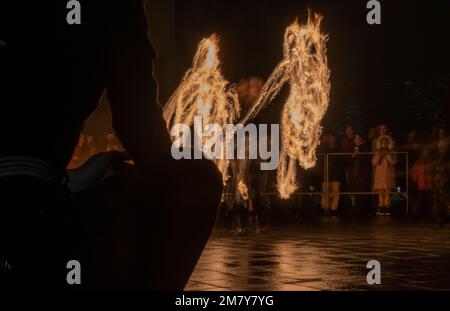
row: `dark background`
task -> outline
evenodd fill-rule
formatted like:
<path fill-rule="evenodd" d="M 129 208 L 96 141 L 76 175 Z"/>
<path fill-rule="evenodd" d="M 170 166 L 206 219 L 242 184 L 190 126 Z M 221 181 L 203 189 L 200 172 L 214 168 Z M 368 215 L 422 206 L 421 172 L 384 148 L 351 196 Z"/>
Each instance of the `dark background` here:
<path fill-rule="evenodd" d="M 358 130 L 366 132 L 369 127 L 381 122 L 386 122 L 398 136 L 404 136 L 408 128 L 428 128 L 436 124 L 447 125 L 450 114 L 449 87 L 450 66 L 449 61 L 449 37 L 450 6 L 449 1 L 435 0 L 423 1 L 387 0 L 381 1 L 381 25 L 368 25 L 366 21 L 366 0 L 327 0 L 315 1 L 293 0 L 146 0 L 146 7 L 150 28 L 150 35 L 159 55 L 156 65 L 156 75 L 160 83 L 160 100 L 163 105 L 175 89 L 186 70 L 190 67 L 197 45 L 201 39 L 215 32 L 220 36 L 220 55 L 224 77 L 232 83 L 250 75 L 256 75 L 266 79 L 281 59 L 284 29 L 298 17 L 301 23 L 306 21 L 308 7 L 324 16 L 323 31 L 329 35 L 328 52 L 332 89 L 329 111 L 324 121 L 325 131 L 341 132 L 344 124 L 353 123 Z M 264 112 L 264 121 L 278 122 L 280 105 L 275 104 Z"/>

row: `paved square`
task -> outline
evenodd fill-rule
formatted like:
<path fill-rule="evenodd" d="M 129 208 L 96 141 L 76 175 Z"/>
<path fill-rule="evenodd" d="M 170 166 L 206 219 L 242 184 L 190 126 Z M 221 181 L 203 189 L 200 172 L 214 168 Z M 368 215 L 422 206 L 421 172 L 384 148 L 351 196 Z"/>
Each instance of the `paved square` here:
<path fill-rule="evenodd" d="M 389 218 L 373 219 L 375 220 L 344 222 L 332 219 L 323 220 L 317 224 L 308 224 L 306 220 L 293 224 L 272 228 L 267 234 L 259 235 L 252 233 L 244 237 L 233 237 L 225 229 L 216 229 L 213 234 L 185 290 L 275 290 L 298 291 L 333 290 L 450 290 L 450 226 L 441 227 L 437 224 L 399 221 Z M 381 285 L 368 285 L 366 279 L 368 271 L 366 267 L 367 262 L 374 259 L 381 263 Z"/>

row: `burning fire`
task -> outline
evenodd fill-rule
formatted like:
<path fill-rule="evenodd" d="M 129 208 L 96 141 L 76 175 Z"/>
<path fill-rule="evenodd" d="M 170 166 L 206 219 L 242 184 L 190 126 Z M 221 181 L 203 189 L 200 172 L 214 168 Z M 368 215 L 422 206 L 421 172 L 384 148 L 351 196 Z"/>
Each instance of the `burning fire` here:
<path fill-rule="evenodd" d="M 314 167 L 316 163 L 316 150 L 319 144 L 322 130 L 321 121 L 328 108 L 330 89 L 330 71 L 327 64 L 326 48 L 327 36 L 320 32 L 322 17 L 309 11 L 308 20 L 305 25 L 301 25 L 296 21 L 286 29 L 284 40 L 284 58 L 274 70 L 262 90 L 260 97 L 239 123 L 246 124 L 256 117 L 258 113 L 274 99 L 287 82 L 290 87 L 290 93 L 283 107 L 281 118 L 281 151 L 277 179 L 277 186 L 280 196 L 287 199 L 299 188 L 296 182 L 297 162 L 305 169 Z M 220 124 L 223 129 L 226 124 L 236 123 L 241 114 L 236 88 L 229 86 L 229 82 L 222 76 L 218 54 L 218 39 L 216 34 L 200 42 L 191 68 L 187 71 L 178 88 L 169 100 L 164 110 L 164 117 L 170 129 L 173 125 L 182 123 L 192 127 L 195 116 L 202 116 L 206 123 Z M 228 160 L 216 160 L 216 164 L 224 177 L 224 183 L 228 178 Z M 246 184 L 240 184 L 240 190 L 245 193 Z M 222 152 L 226 149 L 223 145 Z"/>
<path fill-rule="evenodd" d="M 305 169 L 314 167 L 316 163 L 316 150 L 319 144 L 322 130 L 321 121 L 328 108 L 330 89 L 330 71 L 327 64 L 326 48 L 327 36 L 320 32 L 322 17 L 309 11 L 307 25 L 301 25 L 296 21 L 286 29 L 284 43 L 284 58 L 275 69 L 264 86 L 260 97 L 256 103 L 243 118 L 241 122 L 245 124 L 252 119 L 268 104 L 275 98 L 285 83 L 289 83 L 290 91 L 287 101 L 284 105 L 281 117 L 281 148 L 280 163 L 277 176 L 277 187 L 281 197 L 287 199 L 299 188 L 296 182 L 297 168 L 297 161 Z"/>
<path fill-rule="evenodd" d="M 302 27 L 296 22 L 287 28 L 285 35 L 284 52 L 285 58 L 289 63 L 289 69 L 284 73 L 289 77 L 290 93 L 281 115 L 281 158 L 278 174 L 278 189 L 282 198 L 288 198 L 296 191 L 298 187 L 295 181 L 296 177 L 296 160 L 303 168 L 308 169 L 314 167 L 316 163 L 316 150 L 319 144 L 322 131 L 321 121 L 328 109 L 330 89 L 330 71 L 327 65 L 326 46 L 327 36 L 320 32 L 321 16 L 310 12 L 307 24 Z"/>
<path fill-rule="evenodd" d="M 185 124 L 191 127 L 194 123 L 194 117 L 201 116 L 204 124 L 217 124 L 225 128 L 226 124 L 232 124 L 236 122 L 239 116 L 240 110 L 239 102 L 236 87 L 231 85 L 222 75 L 218 56 L 219 50 L 219 41 L 217 35 L 213 34 L 208 38 L 203 39 L 200 43 L 194 58 L 192 67 L 187 71 L 178 88 L 170 98 L 164 109 L 164 117 L 167 123 L 169 129 L 176 124 Z M 220 160 L 215 160 L 216 163 L 223 176 L 224 183 L 229 178 L 227 173 L 228 163 L 225 156 Z M 225 152 L 226 140 L 220 151 Z M 207 141 L 208 137 L 204 137 L 203 142 Z"/>

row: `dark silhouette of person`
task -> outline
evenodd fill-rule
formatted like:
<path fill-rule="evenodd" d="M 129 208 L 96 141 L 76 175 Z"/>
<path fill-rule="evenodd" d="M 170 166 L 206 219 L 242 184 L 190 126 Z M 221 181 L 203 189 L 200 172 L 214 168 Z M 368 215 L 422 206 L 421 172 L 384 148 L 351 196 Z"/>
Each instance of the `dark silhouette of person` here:
<path fill-rule="evenodd" d="M 208 239 L 214 223 L 222 189 L 221 175 L 210 161 L 174 161 L 170 154 L 171 142 L 157 97 L 157 84 L 152 73 L 155 53 L 148 39 L 147 27 L 142 0 L 81 0 L 81 25 L 69 25 L 66 20 L 67 12 L 66 1 L 46 0 L 22 4 L 16 1 L 2 1 L 0 5 L 0 186 L 1 201 L 0 231 L 0 286 L 8 288 L 131 288 L 179 290 L 185 286 Z M 102 93 L 106 90 L 111 107 L 114 130 L 135 164 L 123 166 L 108 178 L 100 178 L 96 184 L 76 194 L 70 191 L 71 176 L 77 175 L 66 171 L 85 121 L 95 110 Z M 105 166 L 104 161 L 119 162 L 124 159 L 118 152 L 91 158 L 78 176 L 93 168 Z M 77 260 L 81 266 L 81 285 L 67 285 L 78 281 L 67 262 Z"/>

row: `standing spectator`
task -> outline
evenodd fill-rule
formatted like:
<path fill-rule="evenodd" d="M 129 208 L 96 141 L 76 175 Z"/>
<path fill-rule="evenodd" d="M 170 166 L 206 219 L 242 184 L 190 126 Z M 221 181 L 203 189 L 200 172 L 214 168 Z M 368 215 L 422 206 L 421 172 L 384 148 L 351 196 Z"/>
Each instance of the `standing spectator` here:
<path fill-rule="evenodd" d="M 371 137 L 371 149 L 373 153 L 376 153 L 378 148 L 376 147 L 380 145 L 379 138 L 386 135 L 389 135 L 389 131 L 386 124 L 380 124 L 372 128 L 369 132 L 369 137 Z M 372 166 L 372 185 L 374 185 L 375 171 L 375 166 Z M 374 200 L 372 206 L 375 209 L 379 209 L 378 203 L 377 201 L 379 200 Z"/>
<path fill-rule="evenodd" d="M 353 155 L 349 164 L 347 172 L 348 188 L 349 192 L 367 192 L 370 188 L 370 178 L 369 174 L 370 170 L 369 157 L 359 154 L 362 153 L 369 152 L 369 148 L 368 144 L 359 132 L 355 134 L 354 142 Z M 362 213 L 361 209 L 365 209 L 368 205 L 367 198 L 361 195 L 351 195 L 352 203 L 352 208 L 358 208 Z"/>
<path fill-rule="evenodd" d="M 438 216 L 443 213 L 445 209 L 447 209 L 446 203 L 445 196 L 448 191 L 446 189 L 448 182 L 449 171 L 450 155 L 450 142 L 445 129 L 440 127 L 437 132 L 437 137 L 434 148 L 435 150 L 435 162 L 433 180 L 433 210 L 434 214 Z"/>
<path fill-rule="evenodd" d="M 448 214 L 448 178 L 449 172 L 448 162 L 439 162 L 434 166 L 433 183 L 433 214 L 438 217 L 444 214 Z"/>
<path fill-rule="evenodd" d="M 379 193 L 378 200 L 378 210 L 377 215 L 383 215 L 390 216 L 391 202 L 390 193 L 395 186 L 395 166 L 397 163 L 397 156 L 393 153 L 394 146 L 394 142 L 388 134 L 377 138 L 376 153 L 372 159 L 372 164 L 374 167 L 374 190 Z"/>
<path fill-rule="evenodd" d="M 371 139 L 371 148 L 372 152 L 374 152 L 376 151 L 376 147 L 378 140 L 378 139 L 380 136 L 380 127 L 381 126 L 377 125 L 369 131 L 369 137 L 373 137 Z"/>
<path fill-rule="evenodd" d="M 355 132 L 352 126 L 350 125 L 348 125 L 345 130 L 345 135 L 341 142 L 341 152 L 346 153 L 352 153 L 354 148 Z"/>
<path fill-rule="evenodd" d="M 374 146 L 375 142 L 374 144 L 375 139 L 378 137 L 378 126 L 376 126 L 371 128 L 370 127 L 368 134 L 368 140 L 371 142 L 372 146 L 371 150 L 373 151 L 375 150 Z"/>
<path fill-rule="evenodd" d="M 347 125 L 345 129 L 345 134 L 341 142 L 340 147 L 340 152 L 349 154 L 354 152 L 354 146 L 355 132 L 352 126 L 351 125 Z M 344 155 L 341 159 L 344 166 L 345 182 L 345 183 L 342 188 L 348 190 L 350 169 L 350 165 L 352 161 L 352 157 L 348 155 Z"/>
<path fill-rule="evenodd" d="M 413 129 L 409 131 L 407 136 L 407 140 L 400 149 L 401 151 L 408 152 L 409 158 L 409 162 L 412 166 L 421 156 L 421 146 L 418 140 L 417 135 L 417 130 Z"/>
<path fill-rule="evenodd" d="M 400 185 L 406 189 L 406 185 L 405 183 L 407 176 L 407 172 L 412 172 L 413 165 L 418 161 L 422 154 L 422 147 L 418 140 L 417 134 L 417 130 L 411 129 L 408 133 L 405 142 L 399 147 L 399 151 L 407 153 L 408 157 L 408 166 L 406 163 L 406 159 L 403 161 L 399 161 L 397 168 L 397 175 L 398 185 Z M 419 196 L 418 191 L 416 187 L 417 183 L 412 179 L 412 175 L 410 174 L 408 175 L 409 195 L 409 201 L 410 205 L 408 208 L 420 205 L 419 200 Z"/>
<path fill-rule="evenodd" d="M 446 159 L 448 158 L 449 150 L 450 143 L 449 138 L 444 128 L 439 128 L 437 136 L 436 144 L 435 148 L 438 159 Z"/>
<path fill-rule="evenodd" d="M 332 216 L 337 216 L 338 212 L 340 197 L 340 192 L 342 183 L 343 175 L 341 161 L 339 156 L 330 155 L 328 158 L 328 183 L 325 181 L 322 186 L 322 191 L 323 193 L 321 203 L 322 208 L 326 214 L 330 214 Z M 338 151 L 336 144 L 336 137 L 333 135 L 328 135 L 323 137 L 324 141 L 322 152 L 325 153 L 337 153 Z"/>
<path fill-rule="evenodd" d="M 429 151 L 426 149 L 424 149 L 420 157 L 414 164 L 411 173 L 412 179 L 415 184 L 417 191 L 417 198 L 419 210 L 417 214 L 422 215 L 427 215 L 430 213 L 432 206 L 432 195 L 433 183 L 432 164 L 429 155 Z"/>

